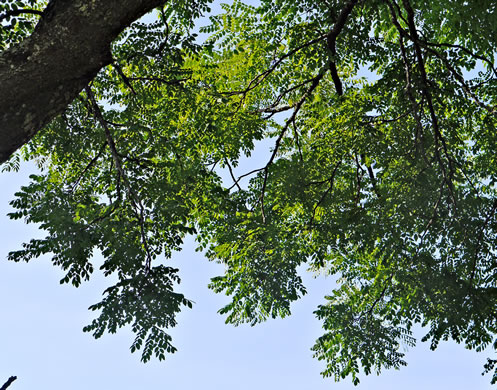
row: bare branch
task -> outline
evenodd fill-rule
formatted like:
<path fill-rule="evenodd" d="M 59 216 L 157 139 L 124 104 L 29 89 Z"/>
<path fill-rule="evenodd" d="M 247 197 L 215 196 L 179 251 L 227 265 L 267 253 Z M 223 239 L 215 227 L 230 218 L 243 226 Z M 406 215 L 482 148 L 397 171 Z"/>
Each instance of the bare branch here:
<path fill-rule="evenodd" d="M 256 169 L 255 169 L 240 176 L 238 178 L 231 187 L 228 188 L 228 190 L 230 190 L 234 188 L 236 186 L 238 186 L 238 184 L 242 178 L 246 177 L 263 170 L 266 168 L 264 167 Z"/>
<path fill-rule="evenodd" d="M 234 183 L 233 185 L 237 187 L 240 192 L 242 190 L 238 183 L 238 179 L 237 181 L 234 175 L 233 170 L 228 160 L 225 157 L 225 164 L 228 166 L 231 177 L 233 179 Z"/>
<path fill-rule="evenodd" d="M 17 378 L 16 376 L 12 376 L 7 380 L 8 381 L 4 383 L 0 389 L 1 390 L 6 390 Z"/>

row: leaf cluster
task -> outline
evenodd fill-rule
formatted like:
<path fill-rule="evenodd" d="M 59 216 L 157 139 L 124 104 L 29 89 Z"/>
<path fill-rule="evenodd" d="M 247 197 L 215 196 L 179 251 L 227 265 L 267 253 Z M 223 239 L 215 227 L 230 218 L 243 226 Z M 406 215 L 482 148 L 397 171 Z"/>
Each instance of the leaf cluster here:
<path fill-rule="evenodd" d="M 114 59 L 64 112 L 29 144 L 24 154 L 38 160 L 44 171 L 16 195 L 12 217 L 39 223 L 48 235 L 44 240 L 34 240 L 9 256 L 14 260 L 27 260 L 45 253 L 54 253 L 53 262 L 69 272 L 63 280 L 77 285 L 92 273 L 91 256 L 96 248 L 103 254 L 102 273 L 118 275 L 119 281 L 93 309 L 101 314 L 87 329 L 97 336 L 129 324 L 137 336 L 131 350 L 143 348 L 143 360 L 175 351 L 164 329 L 175 325 L 175 313 L 192 303 L 173 290 L 177 272 L 163 263 L 180 248 L 185 234 L 194 234 L 210 260 L 224 264 L 225 274 L 213 278 L 209 287 L 232 298 L 220 311 L 234 325 L 290 315 L 292 303 L 307 292 L 297 269 L 305 264 L 313 272 L 336 276 L 338 283 L 315 313 L 323 323 L 324 332 L 313 348 L 316 357 L 326 364 L 323 375 L 340 379 L 350 376 L 356 385 L 361 371 L 367 374 L 406 365 L 402 348 L 415 346 L 411 331 L 416 323 L 427 329 L 424 338 L 434 350 L 442 340 L 452 339 L 472 349 L 496 348 L 497 146 L 495 92 L 497 85 L 495 8 L 492 2 L 393 0 L 382 1 L 330 0 L 309 1 L 263 0 L 257 8 L 235 1 L 200 30 L 209 37 L 201 44 L 191 30 L 193 18 L 208 10 L 205 3 L 180 2 L 162 10 L 154 23 L 135 23 L 113 44 Z M 235 172 L 242 157 L 250 157 L 258 140 L 271 142 L 267 160 L 238 176 Z M 492 370 L 495 365 L 491 359 L 485 370 Z"/>

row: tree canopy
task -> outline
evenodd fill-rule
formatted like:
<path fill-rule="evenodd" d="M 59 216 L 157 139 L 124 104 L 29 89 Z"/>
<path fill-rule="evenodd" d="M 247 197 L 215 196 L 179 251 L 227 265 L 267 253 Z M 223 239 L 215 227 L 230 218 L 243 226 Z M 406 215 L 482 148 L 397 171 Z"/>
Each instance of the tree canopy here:
<path fill-rule="evenodd" d="M 68 106 L 5 163 L 4 169 L 16 169 L 21 159 L 35 160 L 42 171 L 15 195 L 11 217 L 38 224 L 48 233 L 45 239 L 34 239 L 9 255 L 9 260 L 24 261 L 52 252 L 52 263 L 68 272 L 61 282 L 79 285 L 93 274 L 92 254 L 99 250 L 105 259 L 100 271 L 119 280 L 105 291 L 103 300 L 91 306 L 97 318 L 83 329 L 97 337 L 129 324 L 136 335 L 130 350 L 141 350 L 144 361 L 176 351 L 166 329 L 176 325 L 175 314 L 193 302 L 175 290 L 178 270 L 168 266 L 167 259 L 181 248 L 184 236 L 193 233 L 210 260 L 225 264 L 225 273 L 212 279 L 211 290 L 231 296 L 231 302 L 220 310 L 229 324 L 255 323 L 291 314 L 291 303 L 307 292 L 297 271 L 304 264 L 313 272 L 338 276 L 338 283 L 315 312 L 325 331 L 312 348 L 316 357 L 326 363 L 323 375 L 340 379 L 350 376 L 355 384 L 361 371 L 367 374 L 406 364 L 401 346 L 413 346 L 412 326 L 422 324 L 433 350 L 441 341 L 452 339 L 471 349 L 497 348 L 497 187 L 496 87 L 497 8 L 493 1 L 433 0 L 263 0 L 255 7 L 236 0 L 200 30 L 203 40 L 194 32 L 195 18 L 209 10 L 207 2 L 171 1 L 156 11 L 153 22 L 136 21 L 111 43 L 111 58 Z M 5 54 L 31 37 L 39 12 L 21 13 L 20 8 L 45 9 L 44 1 L 8 1 L 0 6 L 0 34 Z M 233 173 L 242 156 L 250 156 L 257 141 L 265 139 L 274 143 L 267 162 L 238 177 Z M 231 175 L 231 184 L 221 180 L 221 169 Z M 497 360 L 489 359 L 485 371 L 493 371 Z"/>

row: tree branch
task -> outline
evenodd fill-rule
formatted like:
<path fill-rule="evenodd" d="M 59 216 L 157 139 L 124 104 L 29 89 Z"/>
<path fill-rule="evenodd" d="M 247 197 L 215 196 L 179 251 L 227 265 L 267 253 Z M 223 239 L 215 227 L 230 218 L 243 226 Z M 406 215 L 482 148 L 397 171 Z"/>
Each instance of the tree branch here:
<path fill-rule="evenodd" d="M 408 0 L 402 0 L 403 4 L 408 16 L 408 24 L 411 37 L 413 42 L 419 70 L 421 75 L 422 87 L 422 92 L 426 99 L 434 131 L 435 145 L 435 154 L 441 168 L 443 176 L 448 188 L 455 210 L 456 202 L 452 180 L 454 174 L 454 170 L 452 164 L 452 159 L 449 153 L 447 145 L 441 131 L 435 111 L 431 94 L 429 88 L 428 78 L 420 45 L 417 31 L 414 20 L 414 12 Z M 444 152 L 448 164 L 449 172 L 448 174 L 439 153 L 440 145 Z"/>
<path fill-rule="evenodd" d="M 145 209 L 139 195 L 135 192 L 130 183 L 122 165 L 121 160 L 117 151 L 116 145 L 105 120 L 92 92 L 90 87 L 88 85 L 85 90 L 91 103 L 96 120 L 98 121 L 104 130 L 107 142 L 111 151 L 112 157 L 119 175 L 122 177 L 124 184 L 128 187 L 132 204 L 133 206 L 136 217 L 140 225 L 140 231 L 142 243 L 146 256 L 145 269 L 147 274 L 151 270 L 152 254 L 148 242 L 145 226 Z"/>
<path fill-rule="evenodd" d="M 264 206 L 264 202 L 265 194 L 267 184 L 269 169 L 270 165 L 272 164 L 276 156 L 282 140 L 288 129 L 290 124 L 293 123 L 297 115 L 305 101 L 313 92 L 317 87 L 319 83 L 324 76 L 326 71 L 322 70 L 317 76 L 315 76 L 311 85 L 301 98 L 299 99 L 291 116 L 285 123 L 275 143 L 275 146 L 272 154 L 269 160 L 264 169 L 264 174 L 263 185 L 261 191 L 260 201 L 262 218 L 264 224 L 266 221 Z"/>
<path fill-rule="evenodd" d="M 264 167 L 256 169 L 255 169 L 240 176 L 235 180 L 233 185 L 227 189 L 229 190 L 233 189 L 236 185 L 237 186 L 239 187 L 239 183 L 242 178 L 246 177 L 263 170 L 266 168 Z"/>
<path fill-rule="evenodd" d="M 11 376 L 4 384 L 0 389 L 1 390 L 5 390 L 18 378 L 15 376 Z"/>
<path fill-rule="evenodd" d="M 252 79 L 244 90 L 236 91 L 221 92 L 219 93 L 228 96 L 241 95 L 245 95 L 249 92 L 254 89 L 264 81 L 284 60 L 299 52 L 301 50 L 314 44 L 322 41 L 327 38 L 328 34 L 324 34 L 299 46 L 289 51 L 283 55 L 273 62 L 272 66 Z"/>
<path fill-rule="evenodd" d="M 337 71 L 336 64 L 336 40 L 339 35 L 345 26 L 348 17 L 351 13 L 353 9 L 358 2 L 358 0 L 350 0 L 344 7 L 341 11 L 333 28 L 327 36 L 327 45 L 331 55 L 331 59 L 329 63 L 330 70 L 337 94 L 341 97 L 343 94 L 343 86 Z"/>
<path fill-rule="evenodd" d="M 227 158 L 224 159 L 226 166 L 227 164 L 228 170 L 229 168 L 230 175 L 234 183 L 233 186 L 236 186 L 240 192 L 242 190 L 239 184 L 238 185 L 238 180 L 235 178 L 234 173 L 232 167 Z"/>
<path fill-rule="evenodd" d="M 313 222 L 314 221 L 317 209 L 323 202 L 327 195 L 333 190 L 335 177 L 337 171 L 342 162 L 343 161 L 339 161 L 336 165 L 334 169 L 330 178 L 325 181 L 325 182 L 329 182 L 330 184 L 327 190 L 323 193 L 318 202 L 314 206 L 311 218 L 309 222 L 309 226 L 312 226 Z"/>
<path fill-rule="evenodd" d="M 4 162 L 20 147 L 26 143 L 44 126 L 63 111 L 67 106 L 96 75 L 100 69 L 112 62 L 110 45 L 120 33 L 135 20 L 156 7 L 164 4 L 167 0 L 94 0 L 90 2 L 86 0 L 50 0 L 33 33 L 22 42 L 9 48 L 0 54 L 0 80 L 2 80 L 2 91 L 0 98 L 0 162 Z"/>
<path fill-rule="evenodd" d="M 1 15 L 0 16 L 0 23 L 4 20 L 10 17 L 20 16 L 20 15 L 24 14 L 28 14 L 42 16 L 43 12 L 38 10 L 32 9 L 17 9 L 15 10 L 10 10 Z"/>

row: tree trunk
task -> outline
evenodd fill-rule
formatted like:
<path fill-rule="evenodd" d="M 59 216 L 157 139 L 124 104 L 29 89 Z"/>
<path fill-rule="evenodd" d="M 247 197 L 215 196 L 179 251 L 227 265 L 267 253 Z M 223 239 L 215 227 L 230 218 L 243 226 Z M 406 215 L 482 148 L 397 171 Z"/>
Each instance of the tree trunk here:
<path fill-rule="evenodd" d="M 141 16 L 166 2 L 162 0 L 51 0 L 34 31 L 27 39 L 0 54 L 0 163 L 4 162 L 20 147 L 26 143 L 45 125 L 62 111 L 96 75 L 98 71 L 112 61 L 110 45 L 120 32 Z"/>

